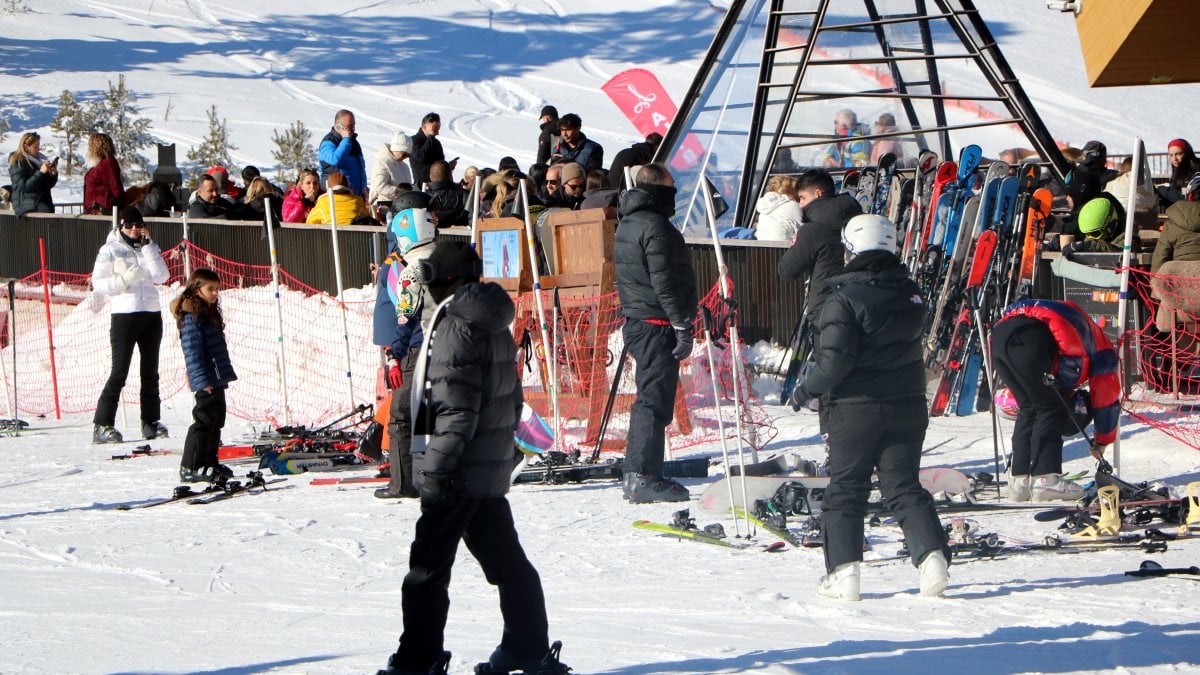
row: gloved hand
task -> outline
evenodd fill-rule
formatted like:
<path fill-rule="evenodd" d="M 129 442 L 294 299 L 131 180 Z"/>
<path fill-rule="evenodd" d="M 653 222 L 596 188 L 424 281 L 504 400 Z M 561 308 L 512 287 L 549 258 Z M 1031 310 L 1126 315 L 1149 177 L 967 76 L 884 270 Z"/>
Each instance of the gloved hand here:
<path fill-rule="evenodd" d="M 685 326 L 673 326 L 677 343 L 672 352 L 672 356 L 678 361 L 682 361 L 691 355 L 693 348 L 693 333 L 691 325 Z"/>
<path fill-rule="evenodd" d="M 423 473 L 423 482 L 419 491 L 422 510 L 441 511 L 448 510 L 454 507 L 457 501 L 457 496 L 453 489 L 451 478 L 445 474 L 427 472 Z"/>
<path fill-rule="evenodd" d="M 1102 460 L 1104 453 L 1105 445 L 1093 441 L 1090 449 L 1090 453 L 1092 457 L 1098 460 Z"/>
<path fill-rule="evenodd" d="M 387 383 L 390 389 L 395 390 L 400 388 L 403 384 L 403 376 L 399 363 L 393 362 L 388 371 L 387 376 Z"/>
<path fill-rule="evenodd" d="M 807 406 L 808 402 L 814 398 L 805 388 L 802 382 L 794 386 L 791 392 L 788 402 L 794 412 L 798 412 L 803 408 Z"/>
<path fill-rule="evenodd" d="M 145 274 L 140 266 L 136 264 L 128 266 L 120 275 L 126 287 L 131 286 L 139 282 L 145 278 Z"/>

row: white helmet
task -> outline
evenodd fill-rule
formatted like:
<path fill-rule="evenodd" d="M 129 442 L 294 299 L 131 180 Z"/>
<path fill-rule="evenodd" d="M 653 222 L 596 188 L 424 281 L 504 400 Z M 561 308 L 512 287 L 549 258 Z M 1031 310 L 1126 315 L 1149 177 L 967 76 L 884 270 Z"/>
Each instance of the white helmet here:
<path fill-rule="evenodd" d="M 893 223 L 884 216 L 872 214 L 857 215 L 850 219 L 842 231 L 842 242 L 847 251 L 852 255 L 858 255 L 864 252 L 874 250 L 886 251 L 894 254 L 897 250 L 896 232 Z"/>

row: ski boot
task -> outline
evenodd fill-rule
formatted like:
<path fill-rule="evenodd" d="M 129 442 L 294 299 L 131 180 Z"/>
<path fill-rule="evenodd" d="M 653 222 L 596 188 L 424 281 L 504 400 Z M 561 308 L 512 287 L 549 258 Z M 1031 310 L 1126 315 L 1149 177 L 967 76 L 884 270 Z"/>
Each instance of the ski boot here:
<path fill-rule="evenodd" d="M 400 668 L 396 663 L 397 658 L 397 654 L 393 653 L 389 658 L 387 668 L 378 670 L 376 675 L 447 675 L 451 656 L 450 651 L 443 651 L 439 658 L 432 664 L 428 670 L 416 670 Z"/>
<path fill-rule="evenodd" d="M 166 438 L 169 436 L 167 427 L 159 421 L 153 422 L 143 422 L 142 427 L 143 439 L 150 440 L 157 438 Z"/>
<path fill-rule="evenodd" d="M 208 467 L 193 468 L 185 467 L 181 467 L 179 471 L 180 482 L 185 483 L 190 483 L 211 482 L 211 478 Z"/>
<path fill-rule="evenodd" d="M 234 476 L 234 471 L 227 466 L 219 463 L 214 466 L 208 467 L 209 481 L 213 484 L 219 486 L 223 486 L 227 484 L 230 479 Z"/>
<path fill-rule="evenodd" d="M 474 675 L 506 675 L 510 673 L 518 672 L 524 675 L 566 675 L 573 670 L 561 662 L 559 657 L 562 646 L 561 641 L 555 641 L 550 647 L 547 653 L 538 661 L 529 660 L 523 663 L 504 653 L 501 648 L 497 647 L 489 658 L 488 662 L 477 664 L 474 671 Z"/>
<path fill-rule="evenodd" d="M 123 442 L 123 436 L 112 426 L 101 425 L 97 424 L 94 428 L 93 439 L 93 444 L 119 443 Z"/>
<path fill-rule="evenodd" d="M 675 481 L 664 477 L 645 474 L 626 474 L 625 479 L 629 503 L 634 504 L 661 502 L 685 502 L 689 500 L 690 496 L 687 488 Z"/>

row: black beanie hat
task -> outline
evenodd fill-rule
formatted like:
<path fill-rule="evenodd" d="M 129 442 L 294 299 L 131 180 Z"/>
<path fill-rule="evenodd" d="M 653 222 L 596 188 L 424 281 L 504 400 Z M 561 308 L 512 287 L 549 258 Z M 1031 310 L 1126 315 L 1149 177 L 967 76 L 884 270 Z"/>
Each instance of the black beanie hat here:
<path fill-rule="evenodd" d="M 444 240 L 437 243 L 433 251 L 420 264 L 422 282 L 431 287 L 441 287 L 478 281 L 482 274 L 482 261 L 474 249 L 468 243 L 460 241 Z"/>
<path fill-rule="evenodd" d="M 122 227 L 128 224 L 144 224 L 143 214 L 134 206 L 130 206 L 125 208 L 121 213 L 119 222 Z"/>

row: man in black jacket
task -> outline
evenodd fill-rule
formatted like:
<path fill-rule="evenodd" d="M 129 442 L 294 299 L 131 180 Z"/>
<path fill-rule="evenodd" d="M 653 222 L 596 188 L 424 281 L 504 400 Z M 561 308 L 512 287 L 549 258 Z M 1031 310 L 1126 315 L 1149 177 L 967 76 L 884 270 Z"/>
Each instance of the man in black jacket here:
<path fill-rule="evenodd" d="M 554 148 L 561 140 L 559 129 L 559 115 L 555 106 L 547 105 L 541 109 L 539 117 L 539 129 L 538 146 L 536 158 L 536 163 L 549 163 Z"/>
<path fill-rule="evenodd" d="M 442 673 L 450 655 L 443 648 L 451 570 L 461 540 L 479 562 L 489 582 L 498 587 L 504 627 L 502 640 L 481 672 L 508 673 L 515 670 L 552 674 L 569 672 L 548 645 L 548 623 L 540 577 L 521 547 L 507 498 L 515 457 L 513 434 L 520 418 L 523 396 L 516 361 L 516 346 L 509 328 L 514 316 L 514 304 L 499 284 L 479 282 L 483 264 L 467 243 L 443 241 L 419 264 L 422 279 L 432 299 L 440 303 L 420 355 L 412 403 L 414 421 L 412 450 L 415 485 L 421 496 L 421 510 L 409 556 L 410 569 L 402 584 L 403 631 L 397 652 L 391 656 L 384 675 Z"/>
<path fill-rule="evenodd" d="M 792 245 L 781 258 L 777 266 L 778 275 L 785 280 L 798 280 L 808 276 L 810 281 L 805 310 L 810 325 L 815 325 L 824 299 L 823 288 L 827 279 L 842 272 L 844 264 L 844 248 L 841 241 L 841 232 L 849 219 L 862 213 L 861 205 L 851 195 L 837 192 L 831 175 L 823 169 L 813 169 L 801 173 L 797 179 L 797 201 L 803 210 L 805 225 L 800 228 Z"/>
<path fill-rule="evenodd" d="M 651 162 L 662 140 L 662 135 L 654 131 L 646 136 L 645 140 L 634 144 L 617 152 L 608 173 L 609 187 L 623 191 L 627 189 L 625 178 L 625 168 L 643 165 Z"/>
<path fill-rule="evenodd" d="M 680 361 L 692 354 L 693 324 L 698 302 L 697 284 L 683 237 L 668 220 L 675 212 L 675 182 L 668 170 L 659 164 L 647 164 L 635 176 L 637 187 L 621 195 L 615 247 L 616 281 L 624 322 L 623 339 L 636 364 L 637 397 L 632 407 L 624 472 L 624 496 L 632 503 L 689 500 L 687 488 L 662 476 L 666 427 L 672 421 Z"/>
<path fill-rule="evenodd" d="M 428 192 L 433 198 L 431 210 L 439 228 L 470 224 L 470 214 L 467 209 L 468 201 L 468 192 L 452 179 L 451 169 L 445 161 L 433 162 L 429 169 L 429 177 Z"/>
<path fill-rule="evenodd" d="M 862 559 L 863 526 L 873 475 L 876 470 L 885 504 L 901 525 L 913 564 L 919 567 L 921 595 L 940 596 L 948 583 L 947 565 L 951 555 L 930 494 L 920 484 L 919 475 L 922 446 L 928 424 L 921 336 L 928 307 L 897 256 L 895 226 L 878 214 L 852 217 L 843 232 L 844 247 L 852 257 L 842 274 L 826 281 L 829 294 L 820 314 L 815 362 L 806 379 L 793 390 L 792 405 L 795 410 L 816 395 L 828 414 L 828 464 L 831 480 L 824 497 L 821 521 L 827 572 L 818 586 L 819 595 L 850 600 L 859 600 L 859 566 Z"/>
<path fill-rule="evenodd" d="M 443 148 L 437 137 L 440 133 L 440 114 L 431 111 L 423 117 L 421 127 L 412 138 L 412 150 L 409 158 L 414 180 L 414 189 L 423 190 L 425 184 L 430 182 L 430 167 L 434 162 L 446 159 Z M 452 174 L 457 165 L 457 157 L 447 163 Z"/>

